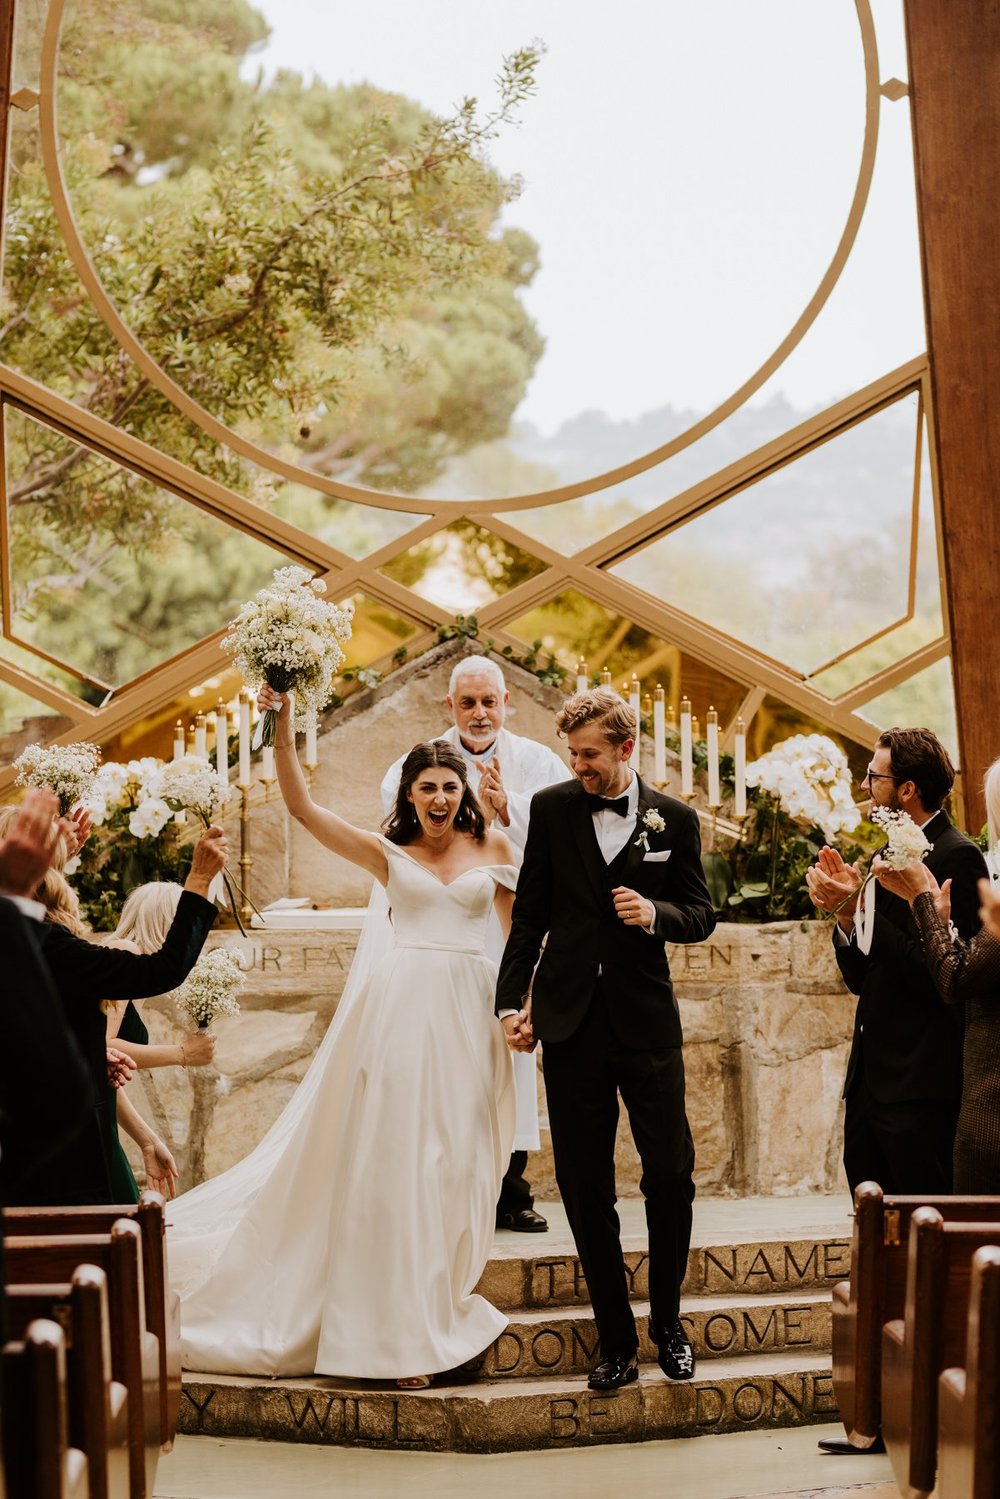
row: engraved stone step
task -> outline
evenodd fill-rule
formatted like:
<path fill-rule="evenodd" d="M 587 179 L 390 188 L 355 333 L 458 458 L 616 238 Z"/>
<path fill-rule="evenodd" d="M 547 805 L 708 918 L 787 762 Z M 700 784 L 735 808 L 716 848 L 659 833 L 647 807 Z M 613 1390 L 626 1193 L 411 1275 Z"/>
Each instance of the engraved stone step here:
<path fill-rule="evenodd" d="M 185 1376 L 180 1427 L 184 1433 L 403 1450 L 490 1452 L 570 1447 L 611 1442 L 627 1442 L 806 1424 L 837 1417 L 830 1370 L 822 1359 L 780 1353 L 711 1360 L 690 1383 L 670 1383 L 655 1366 L 643 1365 L 641 1382 L 611 1396 L 588 1391 L 583 1377 L 480 1382 L 409 1393 L 390 1386 L 328 1379 L 270 1380 L 198 1374 Z"/>
<path fill-rule="evenodd" d="M 691 1249 L 683 1292 L 684 1296 L 751 1294 L 769 1296 L 830 1288 L 849 1274 L 850 1239 L 844 1236 L 769 1238 L 747 1242 L 696 1242 Z M 513 1253 L 491 1258 L 477 1288 L 492 1303 L 505 1311 L 558 1306 L 587 1306 L 589 1299 L 583 1268 L 571 1248 L 554 1254 Z M 645 1239 L 632 1238 L 622 1241 L 631 1298 L 638 1300 L 648 1299 L 648 1257 Z"/>
<path fill-rule="evenodd" d="M 699 1361 L 782 1350 L 808 1356 L 827 1356 L 831 1347 L 831 1301 L 827 1292 L 813 1292 L 789 1299 L 752 1295 L 723 1298 L 685 1297 L 680 1315 L 693 1343 Z M 555 1377 L 586 1373 L 593 1361 L 599 1341 L 590 1308 L 553 1307 L 546 1310 L 514 1312 L 509 1325 L 486 1354 L 482 1372 L 486 1379 Z M 640 1340 L 640 1357 L 643 1362 L 655 1362 L 655 1351 L 647 1335 L 648 1303 L 636 1301 L 634 1309 Z"/>

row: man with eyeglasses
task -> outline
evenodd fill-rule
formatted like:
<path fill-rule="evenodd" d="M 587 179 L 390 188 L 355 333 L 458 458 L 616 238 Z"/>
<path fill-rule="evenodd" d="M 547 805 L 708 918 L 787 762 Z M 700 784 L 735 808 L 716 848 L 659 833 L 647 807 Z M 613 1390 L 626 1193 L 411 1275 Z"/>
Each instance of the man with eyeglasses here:
<path fill-rule="evenodd" d="M 834 933 L 837 960 L 848 988 L 859 997 L 845 1085 L 844 1167 L 852 1193 L 860 1181 L 875 1180 L 886 1192 L 940 1194 L 952 1190 L 952 1150 L 961 1086 L 963 1007 L 943 1004 L 931 979 L 908 904 L 879 886 L 876 893 L 874 933 L 868 955 L 861 952 L 855 940 L 855 906 L 862 875 L 827 847 L 806 879 L 812 900 L 822 910 L 833 911 L 844 898 Z M 940 884 L 951 881 L 952 920 L 961 938 L 968 941 L 979 927 L 978 881 L 987 871 L 979 848 L 953 825 L 943 807 L 956 773 L 945 748 L 929 729 L 892 728 L 880 735 L 864 780 L 873 806 L 906 812 L 923 830 L 932 847 L 925 862 Z"/>

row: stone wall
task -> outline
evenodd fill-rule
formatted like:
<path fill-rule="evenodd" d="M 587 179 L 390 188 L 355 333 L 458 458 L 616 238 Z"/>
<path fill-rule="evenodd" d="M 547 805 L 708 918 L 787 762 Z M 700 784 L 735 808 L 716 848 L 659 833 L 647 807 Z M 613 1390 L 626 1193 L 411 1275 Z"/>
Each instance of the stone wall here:
<path fill-rule="evenodd" d="M 839 1096 L 847 1056 L 854 1005 L 838 977 L 826 923 L 721 924 L 707 944 L 669 949 L 684 1024 L 689 1115 L 695 1140 L 699 1190 L 711 1194 L 796 1194 L 843 1189 L 839 1166 L 842 1112 Z M 335 1009 L 357 940 L 357 928 L 345 914 L 335 929 L 277 929 L 240 939 L 236 932 L 213 932 L 209 944 L 229 943 L 244 948 L 250 965 L 241 1016 L 219 1022 L 216 1062 L 207 1069 L 157 1069 L 131 1086 L 136 1103 L 164 1135 L 177 1158 L 184 1187 L 222 1171 L 249 1152 L 274 1121 L 300 1081 Z M 541 1200 L 557 1196 L 539 1071 L 543 1148 L 530 1162 L 529 1175 Z M 170 1000 L 149 1001 L 144 1012 L 153 1042 L 180 1038 Z M 619 1195 L 638 1196 L 639 1166 L 626 1128 L 618 1139 Z"/>

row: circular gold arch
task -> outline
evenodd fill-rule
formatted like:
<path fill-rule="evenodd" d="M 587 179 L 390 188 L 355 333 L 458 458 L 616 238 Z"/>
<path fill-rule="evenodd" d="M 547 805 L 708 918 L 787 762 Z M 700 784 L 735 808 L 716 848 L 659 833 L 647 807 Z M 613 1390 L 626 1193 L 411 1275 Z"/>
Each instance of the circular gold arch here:
<path fill-rule="evenodd" d="M 158 363 L 128 327 L 105 288 L 82 241 L 69 200 L 59 152 L 57 89 L 60 38 L 67 0 L 50 0 L 43 40 L 40 71 L 40 127 L 43 159 L 54 208 L 74 266 L 106 326 L 154 387 L 217 442 L 275 474 L 328 495 L 380 508 L 423 515 L 434 513 L 498 514 L 553 504 L 606 488 L 654 467 L 705 436 L 755 393 L 797 346 L 826 303 L 852 251 L 869 196 L 876 157 L 880 102 L 877 43 L 870 0 L 853 0 L 861 35 L 865 74 L 865 126 L 859 172 L 849 212 L 833 256 L 817 288 L 793 326 L 770 355 L 747 380 L 710 413 L 665 444 L 639 458 L 590 478 L 544 491 L 502 499 L 445 500 L 387 493 L 339 482 L 299 464 L 290 463 L 234 432 L 194 399 Z"/>

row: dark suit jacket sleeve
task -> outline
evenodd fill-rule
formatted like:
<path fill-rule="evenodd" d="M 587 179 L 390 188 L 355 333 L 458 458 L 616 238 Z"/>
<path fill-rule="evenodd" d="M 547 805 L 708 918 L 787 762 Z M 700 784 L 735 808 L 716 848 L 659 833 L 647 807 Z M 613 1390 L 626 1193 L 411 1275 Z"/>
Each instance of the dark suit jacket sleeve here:
<path fill-rule="evenodd" d="M 544 939 L 550 924 L 553 871 L 551 865 L 551 843 L 545 819 L 536 797 L 532 801 L 523 860 L 519 874 L 512 916 L 512 926 L 498 972 L 496 1011 L 522 1008 Z"/>
<path fill-rule="evenodd" d="M 701 860 L 700 828 L 697 814 L 689 812 L 675 840 L 667 869 L 667 876 L 671 889 L 671 900 L 652 899 L 657 912 L 652 935 L 667 943 L 695 943 L 706 939 L 715 930 L 716 914 L 705 880 Z"/>
<path fill-rule="evenodd" d="M 968 941 L 979 928 L 978 880 L 987 874 L 984 858 L 976 845 L 963 841 L 935 871 L 940 884 L 951 878 L 952 920 L 962 939 Z M 915 931 L 901 928 L 889 921 L 875 921 L 870 958 L 901 965 L 912 964 L 924 970 L 925 962 L 923 948 Z"/>
<path fill-rule="evenodd" d="M 183 982 L 197 959 L 216 915 L 215 905 L 191 892 L 185 891 L 181 896 L 175 917 L 162 947 L 154 953 L 138 955 L 119 949 L 100 946 L 76 937 L 60 925 L 47 924 L 44 930 L 44 953 L 63 1001 L 104 999 L 113 1000 L 138 999 L 167 993 Z"/>
<path fill-rule="evenodd" d="M 859 950 L 854 940 L 838 941 L 837 934 L 839 928 L 835 921 L 833 931 L 834 953 L 843 979 L 850 992 L 859 996 L 868 966 L 868 957 Z"/>
<path fill-rule="evenodd" d="M 0 897 L 0 926 L 5 968 L 0 1005 L 0 1102 L 4 1111 L 0 1127 L 5 1155 L 0 1173 L 6 1184 L 33 1174 L 72 1139 L 87 1121 L 94 1102 L 90 1076 L 70 1031 L 37 942 L 33 923 L 11 902 Z"/>

